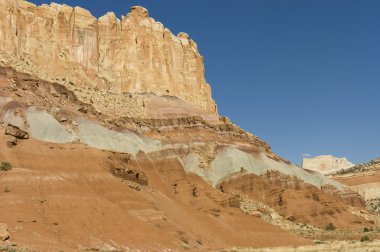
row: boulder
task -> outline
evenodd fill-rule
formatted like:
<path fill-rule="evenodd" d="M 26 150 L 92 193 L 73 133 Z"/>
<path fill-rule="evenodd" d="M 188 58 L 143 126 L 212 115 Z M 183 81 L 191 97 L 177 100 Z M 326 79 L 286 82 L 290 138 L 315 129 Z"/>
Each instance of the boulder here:
<path fill-rule="evenodd" d="M 5 241 L 5 240 L 9 239 L 9 233 L 7 224 L 3 223 L 0 223 L 0 239 L 1 241 Z"/>
<path fill-rule="evenodd" d="M 17 145 L 18 141 L 16 137 L 9 135 L 8 134 L 5 138 L 5 140 L 7 144 L 7 146 L 11 148 Z"/>
<path fill-rule="evenodd" d="M 260 218 L 262 217 L 262 213 L 258 211 L 253 211 L 249 213 L 251 215 L 255 217 Z"/>
<path fill-rule="evenodd" d="M 148 185 L 148 179 L 146 175 L 143 171 L 139 171 L 135 169 L 129 168 L 122 168 L 114 167 L 111 169 L 111 173 L 115 176 L 122 178 L 120 179 L 131 181 L 137 183 L 141 185 Z"/>
<path fill-rule="evenodd" d="M 194 197 L 199 197 L 200 195 L 200 191 L 198 187 L 194 187 L 192 191 L 193 198 Z"/>

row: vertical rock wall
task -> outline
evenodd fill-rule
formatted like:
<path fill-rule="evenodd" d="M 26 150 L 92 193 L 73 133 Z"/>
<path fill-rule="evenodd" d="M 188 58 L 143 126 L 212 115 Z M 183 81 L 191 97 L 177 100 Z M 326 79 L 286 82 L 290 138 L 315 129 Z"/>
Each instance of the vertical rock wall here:
<path fill-rule="evenodd" d="M 185 33 L 174 35 L 160 23 L 149 17 L 148 12 L 144 7 L 131 7 L 131 12 L 119 19 L 112 13 L 108 13 L 98 19 L 85 9 L 56 4 L 37 6 L 22 0 L 0 0 L 0 54 L 3 63 L 20 68 L 26 72 L 31 72 L 39 77 L 82 87 L 90 87 L 115 93 L 154 93 L 158 95 L 172 95 L 187 101 L 206 111 L 216 112 L 216 106 L 211 97 L 211 89 L 204 77 L 204 70 L 203 57 L 199 54 L 196 43 Z"/>

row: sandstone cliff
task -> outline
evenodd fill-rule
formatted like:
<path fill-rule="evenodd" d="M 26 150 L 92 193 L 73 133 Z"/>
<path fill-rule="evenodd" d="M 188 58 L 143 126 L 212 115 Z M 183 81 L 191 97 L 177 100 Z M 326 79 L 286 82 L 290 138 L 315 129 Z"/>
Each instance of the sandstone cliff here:
<path fill-rule="evenodd" d="M 46 80 L 77 87 L 88 88 L 119 94 L 126 93 L 153 93 L 157 95 L 165 95 L 176 96 L 206 111 L 216 112 L 216 106 L 211 97 L 211 89 L 204 76 L 204 68 L 203 57 L 199 54 L 196 43 L 185 33 L 180 33 L 176 36 L 160 23 L 149 17 L 147 9 L 140 7 L 132 7 L 131 12 L 119 20 L 114 13 L 108 13 L 98 19 L 85 9 L 56 4 L 37 6 L 22 0 L 0 0 L 0 64 L 14 67 L 21 71 L 30 73 Z"/>
<path fill-rule="evenodd" d="M 345 158 L 339 158 L 329 155 L 321 155 L 323 156 L 318 156 L 310 158 L 304 158 L 303 161 L 302 168 L 309 170 L 316 171 L 323 174 L 333 173 L 342 169 L 347 169 L 354 166 L 354 164 L 349 161 Z"/>

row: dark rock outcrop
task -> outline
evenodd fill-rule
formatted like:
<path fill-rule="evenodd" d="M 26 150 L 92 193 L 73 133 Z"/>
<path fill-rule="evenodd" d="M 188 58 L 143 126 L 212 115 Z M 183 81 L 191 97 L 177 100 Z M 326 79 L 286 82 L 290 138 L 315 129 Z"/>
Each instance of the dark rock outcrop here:
<path fill-rule="evenodd" d="M 4 134 L 9 135 L 16 137 L 18 139 L 27 139 L 29 138 L 29 134 L 21 129 L 18 127 L 10 124 L 6 127 L 5 132 L 6 133 Z"/>

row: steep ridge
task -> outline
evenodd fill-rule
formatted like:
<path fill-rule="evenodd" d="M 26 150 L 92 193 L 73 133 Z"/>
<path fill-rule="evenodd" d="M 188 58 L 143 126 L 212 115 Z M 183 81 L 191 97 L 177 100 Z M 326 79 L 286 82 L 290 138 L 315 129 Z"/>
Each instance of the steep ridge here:
<path fill-rule="evenodd" d="M 365 212 L 363 199 L 346 186 L 320 174 L 301 169 L 273 153 L 269 145 L 231 122 L 228 118 L 219 116 L 211 96 L 211 89 L 204 79 L 203 61 L 196 48 L 196 44 L 184 34 L 174 36 L 159 23 L 148 17 L 147 9 L 132 6 L 130 13 L 119 21 L 111 12 L 98 20 L 85 10 L 57 4 L 37 6 L 21 0 L 0 0 L 5 8 L 0 10 L 0 97 L 1 138 L 0 159 L 9 161 L 15 167 L 12 171 L 0 172 L 0 182 L 11 191 L 1 194 L 0 222 L 8 222 L 12 239 L 40 250 L 90 248 L 107 250 L 118 249 L 150 249 L 160 251 L 167 249 L 218 249 L 236 246 L 260 247 L 307 244 L 311 242 L 273 226 L 258 215 L 246 215 L 241 204 L 255 200 L 270 206 L 288 221 L 324 227 L 331 222 L 341 228 L 359 228 L 378 224 L 354 213 L 351 208 Z M 307 203 L 301 212 L 296 206 Z M 146 233 L 153 238 L 148 242 L 144 238 Z M 4 210 L 8 201 L 12 211 Z M 274 242 L 268 234 L 278 237 Z"/>
<path fill-rule="evenodd" d="M 90 105 L 82 102 L 71 92 L 63 87 L 55 88 L 56 84 L 51 84 L 14 71 L 8 68 L 3 68 L 3 88 L 4 101 L 2 105 L 2 113 L 5 126 L 15 126 L 28 133 L 32 137 L 36 139 L 49 142 L 62 143 L 78 141 L 93 147 L 136 154 L 140 150 L 147 152 L 163 150 L 168 148 L 185 150 L 179 155 L 188 171 L 194 172 L 203 177 L 212 184 L 217 184 L 221 180 L 238 171 L 243 167 L 251 172 L 261 175 L 268 170 L 277 170 L 283 173 L 299 177 L 307 182 L 319 187 L 326 184 L 332 184 L 340 189 L 342 185 L 319 175 L 305 172 L 274 154 L 268 145 L 251 134 L 244 131 L 224 118 L 220 119 L 220 124 L 214 125 L 209 124 L 200 117 L 189 116 L 184 118 L 170 119 L 143 119 L 108 116 L 97 111 Z"/>

